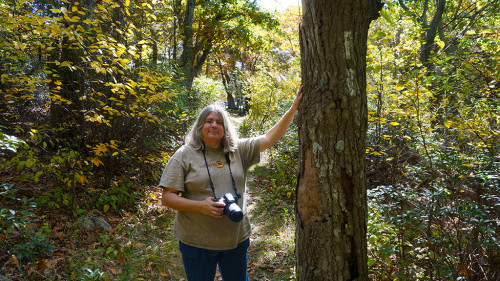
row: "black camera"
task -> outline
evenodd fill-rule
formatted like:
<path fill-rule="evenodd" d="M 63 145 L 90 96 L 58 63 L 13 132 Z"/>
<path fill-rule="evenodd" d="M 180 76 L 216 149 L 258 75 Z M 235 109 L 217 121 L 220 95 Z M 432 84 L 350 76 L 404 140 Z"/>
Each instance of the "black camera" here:
<path fill-rule="evenodd" d="M 216 202 L 225 204 L 225 207 L 220 207 L 225 209 L 223 213 L 229 217 L 231 221 L 236 222 L 237 222 L 241 221 L 243 217 L 243 213 L 241 209 L 238 205 L 238 199 L 234 197 L 231 193 L 226 193 L 225 195 L 216 200 Z"/>

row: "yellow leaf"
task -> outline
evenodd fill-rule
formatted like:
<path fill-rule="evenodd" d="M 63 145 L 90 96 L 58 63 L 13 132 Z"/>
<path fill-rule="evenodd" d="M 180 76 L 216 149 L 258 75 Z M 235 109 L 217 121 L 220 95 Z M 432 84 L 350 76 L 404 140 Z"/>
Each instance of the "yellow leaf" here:
<path fill-rule="evenodd" d="M 80 184 L 84 184 L 86 181 L 88 184 L 88 181 L 85 176 L 86 175 L 78 175 L 78 179 L 77 180 Z"/>
<path fill-rule="evenodd" d="M 114 156 L 115 156 L 119 154 L 118 152 L 115 152 L 111 155 Z"/>
<path fill-rule="evenodd" d="M 97 148 L 94 149 L 94 152 L 98 155 L 102 153 L 104 153 L 108 151 L 108 149 L 105 144 L 102 144 L 102 143 L 98 145 Z"/>
<path fill-rule="evenodd" d="M 91 163 L 92 163 L 98 167 L 99 165 L 103 165 L 103 162 L 98 158 L 93 158 L 91 159 Z"/>
<path fill-rule="evenodd" d="M 453 122 L 449 120 L 446 120 L 444 123 L 444 125 L 448 128 L 450 128 Z"/>
<path fill-rule="evenodd" d="M 398 84 L 395 86 L 395 90 L 399 91 L 404 89 L 404 85 Z"/>
<path fill-rule="evenodd" d="M 438 40 L 437 39 L 436 43 L 440 48 L 441 50 L 444 49 L 445 45 L 445 42 Z"/>
<path fill-rule="evenodd" d="M 30 129 L 30 131 L 36 134 L 37 133 L 39 132 L 35 129 Z"/>
<path fill-rule="evenodd" d="M 108 205 L 110 204 L 105 204 L 103 208 L 104 212 L 107 212 L 108 211 L 110 206 Z"/>
<path fill-rule="evenodd" d="M 61 63 L 60 66 L 64 66 L 62 67 L 67 66 L 67 67 L 71 66 L 71 62 L 69 61 L 65 61 Z"/>
<path fill-rule="evenodd" d="M 390 125 L 394 126 L 398 126 L 400 124 L 397 122 L 390 122 Z"/>
<path fill-rule="evenodd" d="M 69 18 L 69 16 L 67 20 L 70 22 L 78 22 L 81 18 L 77 16 L 73 16 L 72 18 Z"/>

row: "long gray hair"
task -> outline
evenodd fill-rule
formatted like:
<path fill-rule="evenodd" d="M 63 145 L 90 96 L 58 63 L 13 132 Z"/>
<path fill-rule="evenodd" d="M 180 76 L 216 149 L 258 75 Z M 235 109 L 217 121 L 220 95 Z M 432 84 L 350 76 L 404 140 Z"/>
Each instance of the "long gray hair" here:
<path fill-rule="evenodd" d="M 222 144 L 224 152 L 227 153 L 236 151 L 238 142 L 238 136 L 234 126 L 230 120 L 228 115 L 224 109 L 221 106 L 214 104 L 205 107 L 199 114 L 189 133 L 187 134 L 186 139 L 186 143 L 192 147 L 196 150 L 200 150 L 204 148 L 201 130 L 204 124 L 206 118 L 212 111 L 218 114 L 222 117 L 225 134 L 224 138 L 222 140 Z"/>

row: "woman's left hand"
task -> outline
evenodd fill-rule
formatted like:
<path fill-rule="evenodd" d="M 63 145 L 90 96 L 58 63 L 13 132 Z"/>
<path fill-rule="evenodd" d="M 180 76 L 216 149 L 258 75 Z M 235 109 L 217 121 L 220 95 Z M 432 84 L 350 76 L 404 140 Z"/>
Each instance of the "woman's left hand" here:
<path fill-rule="evenodd" d="M 295 111 L 295 112 L 298 111 L 299 106 L 302 100 L 302 94 L 303 86 L 301 83 L 296 93 L 293 103 L 291 107 L 291 109 Z"/>

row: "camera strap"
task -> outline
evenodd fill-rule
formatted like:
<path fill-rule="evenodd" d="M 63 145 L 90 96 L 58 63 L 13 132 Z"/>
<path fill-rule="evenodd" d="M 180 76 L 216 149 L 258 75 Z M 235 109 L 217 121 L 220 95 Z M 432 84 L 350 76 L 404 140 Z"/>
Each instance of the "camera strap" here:
<path fill-rule="evenodd" d="M 241 197 L 241 196 L 237 191 L 236 185 L 235 182 L 230 165 L 231 159 L 230 161 L 229 154 L 230 153 L 225 153 L 225 156 L 226 160 L 229 170 L 232 183 L 232 185 L 235 195 L 237 202 Z M 203 146 L 202 150 L 204 158 L 205 164 L 209 178 L 209 182 L 215 199 L 217 199 L 214 186 L 209 169 L 208 163 L 207 163 L 205 151 L 205 147 Z"/>

